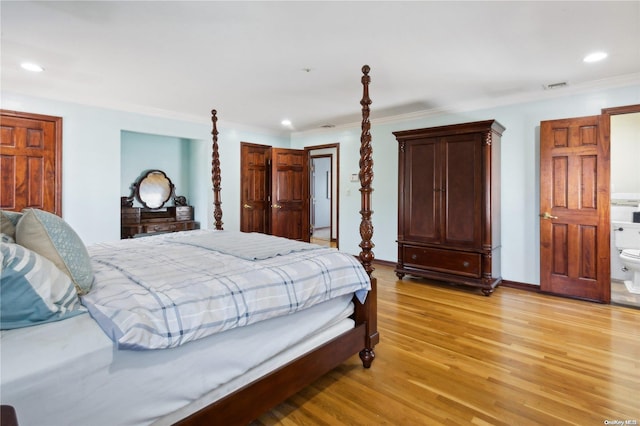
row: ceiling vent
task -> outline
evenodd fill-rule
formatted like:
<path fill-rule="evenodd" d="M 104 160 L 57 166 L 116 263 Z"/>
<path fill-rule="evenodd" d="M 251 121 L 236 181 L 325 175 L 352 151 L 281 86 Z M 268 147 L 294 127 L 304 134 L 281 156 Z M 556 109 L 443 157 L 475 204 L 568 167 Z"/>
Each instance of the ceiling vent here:
<path fill-rule="evenodd" d="M 569 84 L 566 82 L 556 82 L 558 83 L 546 84 L 548 85 L 543 85 L 543 88 L 546 90 L 551 90 L 563 88 L 567 86 Z"/>

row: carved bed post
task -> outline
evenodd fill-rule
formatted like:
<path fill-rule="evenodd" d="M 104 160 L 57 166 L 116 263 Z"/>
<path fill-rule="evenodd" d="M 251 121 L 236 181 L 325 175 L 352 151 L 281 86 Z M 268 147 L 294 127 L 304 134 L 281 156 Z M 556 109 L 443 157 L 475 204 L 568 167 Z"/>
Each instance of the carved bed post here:
<path fill-rule="evenodd" d="M 368 89 L 370 82 L 369 72 L 371 68 L 365 64 L 362 68 L 363 75 L 361 79 L 363 87 L 363 97 L 361 101 L 362 111 L 362 125 L 359 170 L 361 201 L 361 212 L 360 234 L 362 239 L 359 246 L 362 250 L 359 255 L 359 259 L 370 278 L 372 288 L 367 300 L 362 317 L 366 322 L 366 346 L 359 354 L 365 368 L 369 368 L 375 356 L 374 347 L 379 340 L 379 335 L 377 329 L 377 283 L 376 278 L 372 276 L 373 268 L 372 263 L 374 256 L 372 249 L 374 245 L 372 241 L 373 232 L 371 202 L 371 194 L 374 190 L 371 186 L 373 179 L 373 164 L 369 117 L 371 100 Z"/>
<path fill-rule="evenodd" d="M 222 213 L 220 197 L 220 193 L 221 189 L 220 185 L 221 179 L 221 175 L 219 155 L 217 121 L 217 112 L 215 109 L 211 111 L 213 128 L 212 133 L 213 137 L 212 170 L 212 179 L 214 195 L 214 225 L 216 230 L 223 230 Z"/>
<path fill-rule="evenodd" d="M 361 80 L 363 87 L 363 97 L 361 101 L 362 109 L 362 125 L 360 155 L 359 167 L 360 165 L 359 177 L 361 186 L 360 190 L 361 194 L 361 216 L 360 233 L 362 240 L 359 245 L 362 250 L 359 255 L 360 260 L 369 276 L 370 276 L 374 269 L 371 264 L 375 256 L 371 249 L 375 246 L 372 242 L 373 228 L 371 221 L 371 193 L 374 191 L 371 185 L 373 178 L 373 165 L 371 141 L 369 116 L 371 100 L 369 97 L 368 88 L 370 81 L 369 73 L 370 67 L 366 64 L 362 69 L 363 75 Z"/>

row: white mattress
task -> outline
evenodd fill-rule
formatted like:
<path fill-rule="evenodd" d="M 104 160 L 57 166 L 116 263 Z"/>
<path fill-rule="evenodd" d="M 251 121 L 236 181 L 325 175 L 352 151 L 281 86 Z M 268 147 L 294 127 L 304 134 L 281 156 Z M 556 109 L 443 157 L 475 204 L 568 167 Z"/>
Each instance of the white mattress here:
<path fill-rule="evenodd" d="M 148 351 L 115 350 L 113 343 L 89 315 L 85 314 L 62 321 L 22 329 L 2 331 L 0 343 L 0 401 L 15 406 L 20 426 L 90 425 L 96 426 L 165 424 L 169 424 L 220 398 L 292 359 L 353 327 L 353 321 L 347 318 L 353 311 L 352 296 L 348 295 L 323 303 L 289 316 L 276 318 L 225 332 L 189 343 L 178 348 Z"/>

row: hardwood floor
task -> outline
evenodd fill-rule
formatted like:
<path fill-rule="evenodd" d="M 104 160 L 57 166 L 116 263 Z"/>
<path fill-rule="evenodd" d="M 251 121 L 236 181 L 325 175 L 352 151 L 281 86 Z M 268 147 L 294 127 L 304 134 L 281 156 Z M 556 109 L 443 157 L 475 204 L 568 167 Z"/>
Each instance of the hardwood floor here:
<path fill-rule="evenodd" d="M 511 425 L 601 425 L 618 420 L 632 424 L 640 424 L 640 310 L 554 297 L 500 286 L 490 298 L 473 289 L 432 284 L 412 279 L 397 280 L 391 267 L 376 265 L 375 275 L 378 279 L 378 313 L 381 338 L 372 367 L 364 370 L 356 356 L 255 421 L 254 425 L 432 425 L 440 424 Z"/>
<path fill-rule="evenodd" d="M 633 307 L 640 308 L 640 294 L 630 293 L 627 289 L 623 281 L 617 280 L 612 280 L 611 285 L 611 303 L 629 306 Z"/>

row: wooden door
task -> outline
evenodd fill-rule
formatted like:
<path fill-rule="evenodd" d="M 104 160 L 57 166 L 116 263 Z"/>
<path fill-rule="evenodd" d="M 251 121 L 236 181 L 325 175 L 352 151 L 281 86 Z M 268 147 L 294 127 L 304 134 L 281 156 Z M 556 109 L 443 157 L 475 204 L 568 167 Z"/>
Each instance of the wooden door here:
<path fill-rule="evenodd" d="M 441 190 L 444 206 L 441 210 L 443 215 L 442 231 L 442 242 L 450 247 L 471 248 L 480 248 L 482 236 L 482 200 L 483 192 L 482 169 L 482 140 L 480 132 L 458 135 L 448 136 L 441 139 L 444 170 Z"/>
<path fill-rule="evenodd" d="M 306 151 L 280 148 L 271 148 L 271 231 L 272 235 L 308 242 L 310 238 L 309 231 L 308 170 L 307 155 Z"/>
<path fill-rule="evenodd" d="M 581 298 L 608 303 L 610 299 L 609 228 L 608 218 L 609 198 L 609 138 L 602 133 L 600 115 L 541 122 L 540 151 L 540 282 L 542 291 L 560 295 Z"/>
<path fill-rule="evenodd" d="M 400 142 L 400 148 L 399 174 L 404 177 L 400 180 L 399 197 L 399 214 L 402 219 L 403 229 L 399 229 L 399 235 L 401 239 L 436 244 L 441 242 L 441 218 L 440 209 L 443 185 L 441 180 L 440 165 L 441 150 L 437 138 L 425 138 Z"/>
<path fill-rule="evenodd" d="M 241 189 L 241 213 L 240 228 L 241 232 L 251 232 L 270 233 L 270 228 L 269 224 L 270 216 L 269 169 L 268 164 L 270 160 L 271 151 L 271 147 L 246 143 L 241 143 L 241 181 L 240 185 Z"/>
<path fill-rule="evenodd" d="M 24 208 L 36 208 L 51 212 L 61 216 L 62 212 L 61 196 L 62 182 L 61 172 L 62 168 L 62 118 L 28 113 L 2 110 L 0 116 L 0 160 L 1 180 L 0 209 L 18 211 Z"/>

